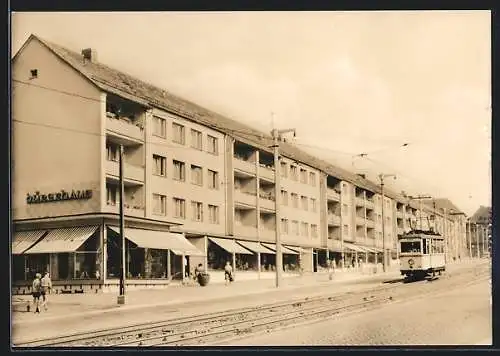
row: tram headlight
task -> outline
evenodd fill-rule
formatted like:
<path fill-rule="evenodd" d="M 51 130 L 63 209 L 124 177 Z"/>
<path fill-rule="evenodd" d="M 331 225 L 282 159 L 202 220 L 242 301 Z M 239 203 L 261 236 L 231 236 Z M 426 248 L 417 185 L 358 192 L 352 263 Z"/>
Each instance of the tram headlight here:
<path fill-rule="evenodd" d="M 408 266 L 409 264 L 410 268 L 412 268 L 414 264 L 415 263 L 413 259 L 409 259 L 408 262 Z"/>

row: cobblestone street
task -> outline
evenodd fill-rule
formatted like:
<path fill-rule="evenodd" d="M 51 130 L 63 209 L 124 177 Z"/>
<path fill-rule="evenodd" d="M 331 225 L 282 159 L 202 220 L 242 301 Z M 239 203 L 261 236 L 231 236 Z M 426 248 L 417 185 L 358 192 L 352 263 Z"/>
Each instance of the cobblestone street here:
<path fill-rule="evenodd" d="M 415 302 L 405 302 L 397 303 L 364 313 L 359 313 L 341 318 L 294 328 L 277 331 L 271 333 L 233 341 L 230 346 L 242 345 L 249 346 L 264 345 L 268 346 L 327 345 L 481 345 L 492 344 L 492 335 L 491 299 L 490 297 L 491 285 L 489 281 L 483 281 L 465 288 L 459 288 L 428 298 L 423 298 Z"/>

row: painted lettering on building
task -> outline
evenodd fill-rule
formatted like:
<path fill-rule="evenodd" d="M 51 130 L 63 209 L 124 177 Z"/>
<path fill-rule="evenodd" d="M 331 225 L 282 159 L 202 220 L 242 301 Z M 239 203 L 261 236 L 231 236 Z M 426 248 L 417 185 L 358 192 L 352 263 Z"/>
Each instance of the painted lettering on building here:
<path fill-rule="evenodd" d="M 27 193 L 26 200 L 27 204 L 34 204 L 43 203 L 64 201 L 75 200 L 84 200 L 92 198 L 92 190 L 73 190 L 70 192 L 66 192 L 64 189 L 59 192 L 44 194 L 40 194 L 39 190 L 33 194 Z"/>

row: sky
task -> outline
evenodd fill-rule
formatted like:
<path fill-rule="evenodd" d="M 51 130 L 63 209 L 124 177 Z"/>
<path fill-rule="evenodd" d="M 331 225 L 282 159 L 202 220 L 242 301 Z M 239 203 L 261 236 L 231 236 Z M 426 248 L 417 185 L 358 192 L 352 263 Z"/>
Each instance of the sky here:
<path fill-rule="evenodd" d="M 274 127 L 279 129 L 296 128 L 297 135 L 293 142 L 300 148 L 376 182 L 379 174 L 396 174 L 396 179 L 385 180 L 387 188 L 412 195 L 424 194 L 436 198 L 447 197 L 469 216 L 481 205 L 491 206 L 491 34 L 490 11 L 378 11 L 374 12 L 251 12 L 59 13 L 13 13 L 12 18 L 12 54 L 16 53 L 31 33 L 76 51 L 90 47 L 96 49 L 99 61 L 226 116 L 267 132 Z"/>

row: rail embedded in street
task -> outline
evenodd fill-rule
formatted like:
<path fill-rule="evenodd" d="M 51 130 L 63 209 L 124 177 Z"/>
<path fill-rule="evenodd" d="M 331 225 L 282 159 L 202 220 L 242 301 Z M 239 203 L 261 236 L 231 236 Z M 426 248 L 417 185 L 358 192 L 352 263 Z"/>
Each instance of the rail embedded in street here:
<path fill-rule="evenodd" d="M 402 283 L 385 284 L 369 290 L 356 291 L 340 295 L 327 295 L 264 305 L 257 307 L 243 308 L 185 318 L 154 323 L 145 323 L 126 327 L 97 330 L 91 333 L 70 335 L 22 343 L 16 347 L 33 347 L 37 346 L 52 347 L 74 346 L 93 347 L 138 347 L 161 346 L 200 346 L 232 339 L 245 335 L 263 332 L 270 332 L 276 329 L 338 317 L 379 307 L 385 304 L 422 298 L 455 288 L 477 283 L 490 277 L 489 269 L 482 266 L 445 276 L 432 283 L 422 281 L 411 283 Z"/>

